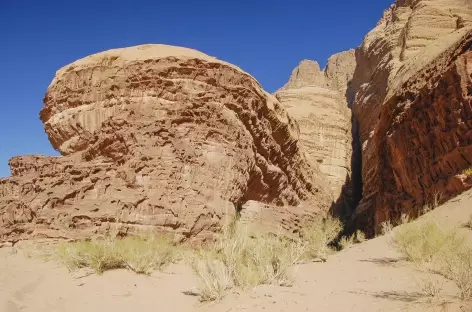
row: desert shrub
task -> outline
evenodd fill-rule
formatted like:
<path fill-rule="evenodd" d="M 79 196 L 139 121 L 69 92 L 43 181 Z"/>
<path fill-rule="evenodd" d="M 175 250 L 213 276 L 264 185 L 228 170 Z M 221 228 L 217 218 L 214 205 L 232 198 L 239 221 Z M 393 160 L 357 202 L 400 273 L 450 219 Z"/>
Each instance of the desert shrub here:
<path fill-rule="evenodd" d="M 119 268 L 125 268 L 140 274 L 149 274 L 156 269 L 161 269 L 174 260 L 176 253 L 176 247 L 166 237 L 156 237 L 150 236 L 146 238 L 132 237 L 126 237 L 122 239 L 108 238 L 103 240 L 89 241 L 81 241 L 59 244 L 57 251 L 57 259 L 69 268 L 69 270 L 74 270 L 82 268 L 90 268 L 100 274 L 108 270 Z"/>
<path fill-rule="evenodd" d="M 339 250 L 343 250 L 348 248 L 355 244 L 361 243 L 365 241 L 366 239 L 365 233 L 359 230 L 357 230 L 353 235 L 349 236 L 342 236 L 337 243 L 337 249 Z"/>
<path fill-rule="evenodd" d="M 365 241 L 366 240 L 366 236 L 365 233 L 359 230 L 357 230 L 355 234 L 355 242 L 357 243 L 361 243 Z"/>
<path fill-rule="evenodd" d="M 346 249 L 353 245 L 355 243 L 354 238 L 354 236 L 344 236 L 340 239 L 339 244 L 339 249 L 342 250 Z"/>
<path fill-rule="evenodd" d="M 221 299 L 224 295 L 225 291 L 233 287 L 233 280 L 227 267 L 216 255 L 212 255 L 209 253 L 203 253 L 197 258 L 192 258 L 191 263 L 191 267 L 198 277 L 201 283 L 200 292 L 200 301 L 212 301 Z"/>
<path fill-rule="evenodd" d="M 303 253 L 304 247 L 301 241 L 295 241 L 272 235 L 260 234 L 250 235 L 248 228 L 239 223 L 226 230 L 211 248 L 201 251 L 191 260 L 191 266 L 201 281 L 201 288 L 200 293 L 202 301 L 211 300 L 219 300 L 224 294 L 226 290 L 234 286 L 245 289 L 262 284 L 272 284 L 284 286 L 289 286 L 292 282 L 292 269 L 295 263 L 299 260 Z"/>
<path fill-rule="evenodd" d="M 401 214 L 400 219 L 392 221 L 393 220 L 389 219 L 381 223 L 381 231 L 382 235 L 385 235 L 391 232 L 395 226 L 402 225 L 407 223 L 411 220 L 410 219 L 409 215 L 405 214 Z"/>
<path fill-rule="evenodd" d="M 304 241 L 306 246 L 305 251 L 305 256 L 307 259 L 314 260 L 319 259 L 323 261 L 326 261 L 328 253 L 332 250 L 328 245 L 335 239 L 336 239 L 342 229 L 342 223 L 337 219 L 330 216 L 325 218 L 317 217 L 304 225 L 301 232 L 301 236 Z"/>
<path fill-rule="evenodd" d="M 472 248 L 464 244 L 453 246 L 455 247 L 447 247 L 448 251 L 441 254 L 438 258 L 436 265 L 436 269 L 438 273 L 451 280 L 455 283 L 459 290 L 460 298 L 464 300 L 472 299 Z"/>
<path fill-rule="evenodd" d="M 436 279 L 434 279 L 432 275 L 430 274 L 429 274 L 422 278 L 422 279 L 418 286 L 423 294 L 431 299 L 436 299 L 437 301 L 440 297 L 440 294 L 443 287 L 443 281 Z"/>
<path fill-rule="evenodd" d="M 454 229 L 443 229 L 433 220 L 426 221 L 406 224 L 398 228 L 394 236 L 393 242 L 400 252 L 407 260 L 412 262 L 420 268 L 439 274 L 453 281 L 459 289 L 461 299 L 472 299 L 472 248 L 468 245 L 464 235 Z"/>
<path fill-rule="evenodd" d="M 150 238 L 144 239 L 137 237 L 131 237 L 116 241 L 116 246 L 118 253 L 128 269 L 141 274 L 149 274 L 154 270 L 161 270 L 175 259 L 177 254 L 176 247 L 168 238 L 161 236 L 160 237 L 152 236 Z"/>
<path fill-rule="evenodd" d="M 114 243 L 111 239 L 95 242 L 91 241 L 80 241 L 60 244 L 58 250 L 58 259 L 72 271 L 78 269 L 87 267 L 92 269 L 97 273 L 101 273 L 107 270 L 118 268 L 124 266 L 122 264 Z"/>
<path fill-rule="evenodd" d="M 407 224 L 397 229 L 394 238 L 394 243 L 399 250 L 406 258 L 409 261 L 419 264 L 432 263 L 433 257 L 438 255 L 451 244 L 457 245 L 459 238 L 455 231 L 446 232 L 435 222 L 430 221 L 428 222 L 420 222 Z"/>

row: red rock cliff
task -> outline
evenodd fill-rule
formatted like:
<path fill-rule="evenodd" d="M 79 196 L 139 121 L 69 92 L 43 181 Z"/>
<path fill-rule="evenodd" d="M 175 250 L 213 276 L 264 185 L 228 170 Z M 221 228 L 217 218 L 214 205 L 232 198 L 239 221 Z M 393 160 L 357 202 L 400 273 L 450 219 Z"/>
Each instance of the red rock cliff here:
<path fill-rule="evenodd" d="M 362 169 L 363 197 L 354 217 L 359 227 L 367 228 L 370 234 L 378 231 L 380 223 L 387 219 L 396 219 L 403 213 L 415 214 L 436 196 L 442 201 L 472 186 L 470 179 L 461 172 L 472 165 L 471 144 L 472 117 L 471 112 L 471 75 L 472 7 L 469 1 L 458 0 L 410 1 L 397 1 L 386 13 L 380 22 L 365 38 L 363 43 L 356 51 L 357 68 L 352 82 L 357 93 L 353 107 L 356 127 L 359 134 L 360 144 L 357 148 L 362 149 Z"/>

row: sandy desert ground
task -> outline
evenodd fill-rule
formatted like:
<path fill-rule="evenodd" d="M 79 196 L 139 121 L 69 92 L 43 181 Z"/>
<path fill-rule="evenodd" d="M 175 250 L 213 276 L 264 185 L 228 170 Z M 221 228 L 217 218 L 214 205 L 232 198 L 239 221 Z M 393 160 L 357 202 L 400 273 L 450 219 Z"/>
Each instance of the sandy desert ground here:
<path fill-rule="evenodd" d="M 88 275 L 84 272 L 71 273 L 59 264 L 25 256 L 18 247 L 0 248 L 0 311 L 10 312 L 99 311 L 216 311 L 220 312 L 237 311 L 361 311 L 472 311 L 472 304 L 457 300 L 455 285 L 445 279 L 440 300 L 432 303 L 421 293 L 420 286 L 423 274 L 404 261 L 391 245 L 388 234 L 354 246 L 331 256 L 326 263 L 308 263 L 297 266 L 295 284 L 291 287 L 260 286 L 248 292 L 232 292 L 218 303 L 201 303 L 197 296 L 188 295 L 198 290 L 198 281 L 191 270 L 183 264 L 173 264 L 162 272 L 157 272 L 149 276 L 138 275 L 125 270 L 110 271 L 101 276 Z M 472 213 L 472 192 L 468 191 L 430 213 L 438 220 L 460 227 Z M 468 234 L 472 237 L 472 230 L 463 228 Z"/>

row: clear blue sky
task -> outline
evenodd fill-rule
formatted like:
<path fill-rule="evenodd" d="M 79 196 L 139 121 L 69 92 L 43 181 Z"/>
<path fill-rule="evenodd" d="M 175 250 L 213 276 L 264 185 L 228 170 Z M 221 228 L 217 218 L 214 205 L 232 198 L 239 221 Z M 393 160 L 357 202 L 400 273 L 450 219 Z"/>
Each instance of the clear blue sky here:
<path fill-rule="evenodd" d="M 253 75 L 268 91 L 273 92 L 285 83 L 294 67 L 303 59 L 314 59 L 324 66 L 328 57 L 334 53 L 358 46 L 367 32 L 374 27 L 384 11 L 395 0 L 367 0 L 363 1 L 341 0 L 270 0 L 265 1 L 253 0 L 228 1 L 156 0 L 0 0 L 0 176 L 9 176 L 8 159 L 16 155 L 33 154 L 57 155 L 49 143 L 38 116 L 46 90 L 57 69 L 79 58 L 107 49 L 149 43 L 159 43 L 191 47 L 237 65 Z"/>

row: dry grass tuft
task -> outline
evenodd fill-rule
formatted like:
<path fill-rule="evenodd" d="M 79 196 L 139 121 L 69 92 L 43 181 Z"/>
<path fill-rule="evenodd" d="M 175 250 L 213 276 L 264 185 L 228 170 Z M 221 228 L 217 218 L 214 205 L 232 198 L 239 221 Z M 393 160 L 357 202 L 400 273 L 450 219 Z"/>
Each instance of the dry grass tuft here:
<path fill-rule="evenodd" d="M 365 241 L 366 239 L 365 233 L 359 230 L 357 230 L 353 235 L 349 236 L 343 236 L 337 243 L 337 249 L 339 250 L 343 250 L 348 248 L 355 244 L 361 243 Z"/>
<path fill-rule="evenodd" d="M 429 203 L 424 205 L 422 209 L 420 209 L 419 214 L 420 215 L 424 215 L 428 213 L 438 207 L 440 204 L 441 193 L 438 191 L 434 191 L 433 198 L 432 202 Z"/>
<path fill-rule="evenodd" d="M 403 225 L 409 223 L 410 219 L 409 215 L 405 214 L 402 214 L 399 222 L 399 225 Z"/>
<path fill-rule="evenodd" d="M 418 297 L 415 303 L 422 303 L 427 304 L 429 308 L 433 308 L 437 307 L 447 302 L 442 292 L 444 285 L 445 280 L 437 275 L 426 272 L 422 274 L 419 280 L 415 280 L 417 287 L 419 290 Z"/>
<path fill-rule="evenodd" d="M 429 276 L 424 277 L 419 284 L 419 287 L 421 291 L 425 296 L 430 298 L 432 302 L 433 301 L 439 301 L 440 296 L 442 288 L 444 283 L 441 281 L 437 279 L 433 279 L 431 275 L 427 275 Z"/>
<path fill-rule="evenodd" d="M 470 168 L 464 169 L 462 173 L 466 175 L 472 176 L 472 167 L 468 167 Z"/>
<path fill-rule="evenodd" d="M 416 223 L 406 224 L 396 230 L 393 242 L 398 249 L 405 257 L 409 261 L 419 265 L 427 264 L 432 262 L 434 256 L 438 255 L 444 247 L 445 248 L 449 244 L 456 241 L 457 237 L 455 232 L 447 233 L 442 230 L 435 222 L 418 222 Z"/>
<path fill-rule="evenodd" d="M 366 240 L 366 236 L 365 233 L 359 230 L 357 230 L 355 234 L 355 242 L 357 243 L 361 243 L 365 241 Z"/>
<path fill-rule="evenodd" d="M 446 230 L 442 228 L 433 220 L 405 224 L 397 229 L 394 237 L 393 242 L 400 252 L 410 261 L 422 269 L 439 274 L 451 280 L 457 285 L 461 299 L 466 300 L 472 298 L 472 249 L 467 243 L 464 235 L 454 229 L 450 229 Z"/>
<path fill-rule="evenodd" d="M 434 208 L 432 204 L 426 204 L 428 205 L 424 205 L 422 209 L 421 209 L 419 214 L 422 215 L 424 215 L 432 211 Z"/>
<path fill-rule="evenodd" d="M 202 282 L 200 294 L 202 301 L 219 300 L 224 296 L 225 291 L 233 287 L 245 289 L 262 284 L 270 284 L 284 286 L 289 286 L 293 283 L 291 272 L 293 267 L 303 254 L 304 247 L 301 241 L 294 241 L 271 235 L 257 234 L 251 236 L 246 226 L 235 223 L 226 229 L 221 237 L 212 248 L 202 251 L 190 261 L 192 268 Z"/>
<path fill-rule="evenodd" d="M 392 231 L 393 227 L 393 225 L 390 220 L 387 220 L 381 223 L 381 232 L 384 236 L 385 235 Z"/>
<path fill-rule="evenodd" d="M 227 267 L 223 261 L 218 258 L 215 254 L 207 253 L 202 253 L 199 258 L 193 258 L 190 264 L 193 270 L 197 275 L 201 281 L 200 296 L 200 301 L 210 301 L 219 300 L 225 295 L 225 291 L 233 287 L 233 280 Z"/>
<path fill-rule="evenodd" d="M 472 299 L 472 249 L 462 241 L 462 245 L 458 242 L 452 242 L 452 246 L 447 248 L 448 250 L 438 256 L 437 262 L 435 269 L 438 273 L 451 280 L 455 283 L 459 290 L 459 295 L 462 300 L 467 300 Z"/>
<path fill-rule="evenodd" d="M 395 221 L 393 224 L 391 219 L 389 219 L 381 223 L 381 231 L 382 235 L 386 235 L 390 233 L 394 228 L 396 226 L 402 225 L 407 223 L 411 220 L 410 219 L 409 215 L 405 214 L 401 214 L 400 219 Z"/>
<path fill-rule="evenodd" d="M 317 217 L 313 220 L 307 223 L 303 228 L 301 234 L 302 239 L 304 240 L 306 244 L 305 257 L 310 260 L 318 260 L 326 261 L 328 254 L 332 250 L 329 245 L 339 234 L 342 229 L 342 223 L 337 219 L 330 216 L 325 218 Z"/>
<path fill-rule="evenodd" d="M 82 268 L 90 268 L 100 275 L 105 271 L 118 268 L 125 268 L 130 270 L 139 274 L 149 274 L 156 269 L 160 270 L 176 259 L 176 246 L 173 245 L 170 240 L 164 237 L 149 236 L 145 238 L 133 237 L 127 237 L 122 239 L 108 238 L 103 240 L 89 241 L 81 241 L 59 244 L 57 251 L 56 258 L 71 270 L 76 270 Z"/>
<path fill-rule="evenodd" d="M 344 236 L 340 239 L 339 244 L 339 249 L 342 250 L 346 249 L 352 246 L 355 242 L 354 240 L 354 236 Z"/>

